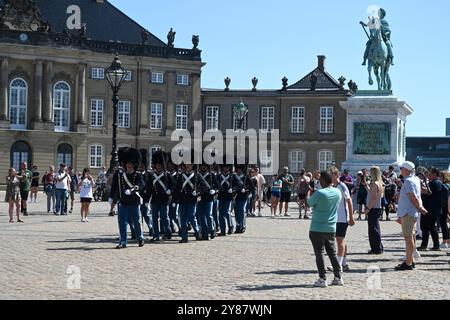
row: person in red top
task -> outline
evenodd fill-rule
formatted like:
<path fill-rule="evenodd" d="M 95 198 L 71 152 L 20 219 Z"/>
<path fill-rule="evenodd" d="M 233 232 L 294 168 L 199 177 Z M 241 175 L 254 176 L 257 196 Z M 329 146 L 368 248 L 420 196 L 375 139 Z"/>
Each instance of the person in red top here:
<path fill-rule="evenodd" d="M 55 194 L 55 177 L 54 166 L 50 166 L 49 168 L 49 172 L 45 175 L 43 179 L 44 181 L 44 192 L 46 193 L 47 197 L 47 213 L 51 213 L 52 210 L 55 210 L 56 195 Z"/>

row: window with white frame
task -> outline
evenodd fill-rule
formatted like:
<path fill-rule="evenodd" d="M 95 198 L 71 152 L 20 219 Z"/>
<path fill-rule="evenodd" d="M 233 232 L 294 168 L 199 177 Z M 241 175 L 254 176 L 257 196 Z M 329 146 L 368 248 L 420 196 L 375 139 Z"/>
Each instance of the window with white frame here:
<path fill-rule="evenodd" d="M 304 167 L 305 159 L 305 152 L 302 150 L 291 150 L 289 153 L 289 167 L 292 173 L 300 173 L 300 172 L 305 166 Z"/>
<path fill-rule="evenodd" d="M 95 144 L 90 146 L 89 155 L 89 160 L 90 168 L 98 168 L 102 167 L 103 163 L 103 149 L 102 145 L 98 144 Z"/>
<path fill-rule="evenodd" d="M 305 107 L 301 106 L 294 106 L 293 108 L 292 106 L 291 121 L 291 133 L 304 133 L 305 131 Z"/>
<path fill-rule="evenodd" d="M 129 101 L 119 101 L 118 104 L 118 127 L 121 128 L 130 128 L 131 108 L 131 102 Z"/>
<path fill-rule="evenodd" d="M 215 131 L 219 130 L 219 106 L 207 106 L 206 109 L 206 130 Z"/>
<path fill-rule="evenodd" d="M 102 99 L 92 99 L 91 102 L 91 126 L 94 127 L 102 127 L 103 125 L 104 100 Z"/>
<path fill-rule="evenodd" d="M 264 150 L 260 151 L 260 166 L 261 172 L 268 172 L 273 171 L 273 157 L 272 150 Z"/>
<path fill-rule="evenodd" d="M 275 108 L 273 107 L 262 107 L 261 110 L 261 130 L 266 131 L 272 131 L 274 128 L 275 121 L 274 117 L 275 113 Z"/>
<path fill-rule="evenodd" d="M 332 151 L 328 150 L 321 150 L 323 151 L 319 151 L 318 158 L 319 156 L 319 170 L 321 171 L 325 171 L 331 168 L 332 164 L 334 160 L 334 156 Z"/>
<path fill-rule="evenodd" d="M 180 104 L 176 106 L 176 130 L 187 130 L 188 128 L 188 105 L 182 105 Z"/>
<path fill-rule="evenodd" d="M 153 103 L 152 101 L 150 108 L 150 129 L 154 130 L 161 129 L 162 129 L 163 113 L 163 104 L 161 103 Z"/>
<path fill-rule="evenodd" d="M 189 84 L 189 75 L 185 74 L 177 74 L 177 85 L 183 85 L 188 86 Z"/>
<path fill-rule="evenodd" d="M 104 79 L 105 77 L 105 70 L 102 68 L 92 68 L 91 71 L 91 78 L 94 79 Z"/>
<path fill-rule="evenodd" d="M 10 124 L 12 129 L 26 129 L 27 115 L 27 110 L 28 86 L 25 80 L 18 78 L 11 81 L 10 86 L 9 113 L 10 111 Z"/>
<path fill-rule="evenodd" d="M 70 86 L 65 82 L 61 81 L 56 83 L 54 87 L 53 98 L 53 115 L 55 126 L 55 131 L 66 132 L 70 130 Z"/>
<path fill-rule="evenodd" d="M 330 106 L 325 106 L 320 108 L 320 133 L 328 134 L 333 133 L 334 129 L 334 107 Z"/>
<path fill-rule="evenodd" d="M 234 105 L 233 107 L 233 129 L 234 131 L 245 130 L 243 131 L 247 130 L 248 124 L 248 113 L 247 115 L 243 121 L 242 124 L 243 128 L 239 126 L 241 125 L 240 122 L 241 122 L 239 118 L 238 120 L 237 114 L 234 111 Z M 248 109 L 248 106 L 247 107 Z"/>
<path fill-rule="evenodd" d="M 153 83 L 157 83 L 161 84 L 164 83 L 164 73 L 162 72 L 152 72 L 151 75 L 151 82 Z"/>
<path fill-rule="evenodd" d="M 124 80 L 125 81 L 132 81 L 132 71 L 128 70 L 127 74 Z"/>

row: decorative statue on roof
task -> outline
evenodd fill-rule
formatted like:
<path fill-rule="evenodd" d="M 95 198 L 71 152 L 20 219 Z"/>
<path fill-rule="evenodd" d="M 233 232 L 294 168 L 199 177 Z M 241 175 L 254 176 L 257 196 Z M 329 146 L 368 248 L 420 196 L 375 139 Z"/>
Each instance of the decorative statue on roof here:
<path fill-rule="evenodd" d="M 13 30 L 28 31 L 36 31 L 44 29 L 44 22 L 40 11 L 35 2 L 31 0 L 4 0 L 4 5 L 0 13 L 0 26 L 5 29 Z"/>
<path fill-rule="evenodd" d="M 173 28 L 171 28 L 167 36 L 168 42 L 168 46 L 169 48 L 173 48 L 174 46 L 176 32 L 173 31 Z"/>
<path fill-rule="evenodd" d="M 386 11 L 381 8 L 377 8 L 376 12 L 373 12 L 369 18 L 367 23 L 361 21 L 360 23 L 369 39 L 366 45 L 366 49 L 364 55 L 363 65 L 366 65 L 368 60 L 369 84 L 373 85 L 374 82 L 372 78 L 372 69 L 373 67 L 378 85 L 378 90 L 391 90 L 392 88 L 391 80 L 389 74 L 390 66 L 395 64 L 393 62 L 394 57 L 392 48 L 393 48 L 391 41 L 391 30 L 389 24 L 385 19 L 386 15 Z M 369 27 L 369 33 L 367 32 L 366 27 Z M 368 8 L 374 10 L 372 6 Z"/>
<path fill-rule="evenodd" d="M 192 36 L 193 50 L 198 50 L 199 40 L 199 35 L 194 35 Z"/>

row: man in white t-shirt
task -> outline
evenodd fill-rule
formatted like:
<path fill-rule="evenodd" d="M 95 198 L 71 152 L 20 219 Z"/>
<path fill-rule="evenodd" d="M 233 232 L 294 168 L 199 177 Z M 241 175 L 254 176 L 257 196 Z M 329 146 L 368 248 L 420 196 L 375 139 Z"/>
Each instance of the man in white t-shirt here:
<path fill-rule="evenodd" d="M 332 171 L 333 181 L 333 185 L 340 191 L 342 195 L 342 199 L 339 205 L 338 210 L 338 218 L 336 228 L 336 235 L 337 245 L 338 249 L 337 258 L 342 269 L 345 272 L 349 271 L 349 269 L 346 257 L 347 253 L 347 248 L 345 239 L 348 227 L 349 226 L 355 226 L 355 221 L 353 215 L 353 204 L 351 196 L 348 188 L 345 183 L 340 181 L 340 173 L 338 169 L 334 168 Z"/>
<path fill-rule="evenodd" d="M 258 217 L 260 217 L 262 216 L 261 211 L 261 203 L 263 199 L 264 186 L 266 182 L 266 181 L 263 175 L 260 174 L 260 172 L 259 168 L 255 168 L 257 185 L 257 200 L 256 200 L 255 204 L 258 203 L 257 208 L 258 206 Z"/>
<path fill-rule="evenodd" d="M 56 193 L 56 202 L 54 214 L 57 215 L 67 215 L 67 205 L 66 205 L 69 187 L 71 182 L 71 180 L 66 168 L 66 164 L 60 164 L 60 168 L 56 175 L 56 183 L 55 187 Z"/>

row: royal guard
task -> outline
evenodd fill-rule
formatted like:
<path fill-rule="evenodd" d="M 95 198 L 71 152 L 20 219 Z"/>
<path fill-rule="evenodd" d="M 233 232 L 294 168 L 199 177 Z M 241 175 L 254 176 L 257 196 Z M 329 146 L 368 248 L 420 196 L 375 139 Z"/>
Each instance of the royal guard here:
<path fill-rule="evenodd" d="M 212 214 L 214 221 L 216 234 L 217 233 L 221 232 L 220 231 L 219 225 L 220 227 L 218 208 L 218 203 L 219 203 L 217 195 L 213 201 L 213 205 Z M 210 168 L 211 168 L 211 172 L 216 176 L 216 180 L 217 180 L 219 172 L 219 167 L 217 164 L 213 164 Z"/>
<path fill-rule="evenodd" d="M 111 201 L 118 203 L 119 210 L 118 215 L 118 220 L 120 235 L 120 242 L 116 249 L 122 249 L 127 247 L 127 226 L 129 221 L 133 221 L 135 234 L 139 241 L 139 247 L 144 247 L 144 239 L 142 231 L 141 220 L 140 207 L 143 202 L 143 198 L 141 194 L 144 190 L 145 186 L 142 174 L 137 171 L 140 165 L 141 159 L 141 155 L 138 150 L 131 148 L 125 148 L 120 150 L 119 155 L 119 162 L 120 166 L 114 175 L 111 190 Z"/>
<path fill-rule="evenodd" d="M 236 195 L 235 200 L 235 205 L 234 207 L 236 223 L 236 229 L 235 233 L 244 233 L 246 230 L 246 220 L 244 212 L 249 196 L 251 188 L 254 188 L 252 181 L 246 173 L 246 166 L 240 164 L 235 166 L 235 173 L 233 177 L 233 189 Z"/>
<path fill-rule="evenodd" d="M 171 196 L 171 198 L 169 202 L 169 217 L 171 232 L 173 234 L 176 232 L 175 227 L 177 227 L 177 231 L 180 232 L 180 225 L 178 215 L 178 205 L 174 196 Z M 177 167 L 172 161 L 170 157 L 170 154 L 168 154 L 168 158 L 167 169 L 169 174 L 172 181 L 172 185 L 175 186 L 176 183 L 179 175 L 179 172 Z"/>
<path fill-rule="evenodd" d="M 219 190 L 218 193 L 218 208 L 219 212 L 220 236 L 226 236 L 228 226 L 228 235 L 232 235 L 234 231 L 234 227 L 233 220 L 231 215 L 233 196 L 233 182 L 232 165 L 224 164 L 220 172 L 217 177 Z"/>
<path fill-rule="evenodd" d="M 200 218 L 201 232 L 202 236 L 202 240 L 209 240 L 208 234 L 212 238 L 210 239 L 214 239 L 216 235 L 215 222 L 214 224 L 212 209 L 213 211 L 213 203 L 215 199 L 217 192 L 218 187 L 217 184 L 216 175 L 210 171 L 210 166 L 203 162 L 200 166 L 200 169 L 198 173 L 198 187 L 200 198 L 200 200 L 197 204 L 197 213 Z"/>
<path fill-rule="evenodd" d="M 181 238 L 180 243 L 188 243 L 188 222 L 194 230 L 197 241 L 200 240 L 199 228 L 196 216 L 196 207 L 198 198 L 197 185 L 197 174 L 193 169 L 193 165 L 185 163 L 181 165 L 182 170 L 178 177 L 175 189 L 176 202 L 178 203 L 178 210 L 180 218 L 180 228 L 181 226 L 180 234 Z"/>
<path fill-rule="evenodd" d="M 148 153 L 146 149 L 140 149 L 141 157 L 142 161 L 139 170 L 143 176 L 144 183 L 146 187 L 142 194 L 143 199 L 143 203 L 140 208 L 141 214 L 143 219 L 147 225 L 149 229 L 149 234 L 151 238 L 153 235 L 153 229 L 151 215 L 149 206 L 150 198 L 150 194 L 148 191 L 149 180 L 151 176 L 151 171 L 148 170 Z"/>
<path fill-rule="evenodd" d="M 147 187 L 148 192 L 151 194 L 151 207 L 153 226 L 153 231 L 154 235 L 152 241 L 155 242 L 160 242 L 160 232 L 164 233 L 164 240 L 171 240 L 171 231 L 169 223 L 168 208 L 173 187 L 173 183 L 169 173 L 164 170 L 165 166 L 165 153 L 162 151 L 158 151 L 153 154 L 152 159 L 152 163 L 154 170 L 150 177 L 149 183 Z M 158 223 L 160 219 L 160 223 Z"/>

